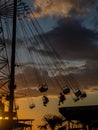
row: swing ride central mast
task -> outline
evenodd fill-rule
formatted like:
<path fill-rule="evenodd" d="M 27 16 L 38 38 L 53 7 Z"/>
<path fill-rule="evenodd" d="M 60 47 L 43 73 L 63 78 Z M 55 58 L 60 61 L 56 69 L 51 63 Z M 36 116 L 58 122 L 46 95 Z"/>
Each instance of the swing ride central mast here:
<path fill-rule="evenodd" d="M 13 25 L 12 40 L 12 47 L 11 62 L 11 67 L 10 82 L 9 86 L 10 94 L 9 109 L 9 121 L 13 121 L 13 108 L 14 96 L 15 82 L 14 84 L 15 80 L 15 54 L 16 40 L 16 20 L 17 6 L 17 0 L 12 1 L 14 2 L 13 11 Z M 14 128 L 9 129 L 11 130 Z"/>

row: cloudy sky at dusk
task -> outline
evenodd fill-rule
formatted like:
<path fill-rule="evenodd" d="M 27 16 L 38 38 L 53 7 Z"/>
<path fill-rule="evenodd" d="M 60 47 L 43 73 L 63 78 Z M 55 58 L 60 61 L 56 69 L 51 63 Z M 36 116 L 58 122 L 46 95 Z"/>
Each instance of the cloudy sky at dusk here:
<path fill-rule="evenodd" d="M 49 90 L 44 94 L 51 98 L 46 110 L 44 107 L 41 107 L 42 111 L 44 108 L 44 112 L 42 115 L 46 114 L 50 112 L 53 113 L 58 112 L 58 106 L 56 107 L 55 103 L 58 104 L 58 96 L 62 89 L 66 84 L 66 80 L 70 82 L 70 75 L 74 77 L 75 80 L 77 80 L 77 84 L 79 88 L 87 93 L 87 97 L 85 99 L 81 100 L 76 103 L 73 102 L 74 94 L 69 94 L 69 96 L 66 96 L 67 99 L 63 106 L 86 105 L 90 105 L 97 104 L 98 86 L 98 42 L 98 21 L 97 17 L 98 13 L 98 2 L 94 0 L 88 0 L 84 1 L 78 0 L 46 0 L 36 0 L 32 2 L 33 6 L 33 16 L 31 13 L 30 17 L 34 22 L 34 18 L 36 18 L 41 26 L 42 30 L 39 29 L 39 34 L 35 33 L 35 39 L 38 38 L 41 44 L 36 43 L 36 39 L 32 44 L 28 44 L 28 48 L 24 47 L 24 43 L 22 40 L 18 41 L 17 57 L 20 59 L 16 62 L 22 61 L 22 72 L 17 66 L 16 70 L 17 70 L 16 76 L 17 86 L 16 92 L 23 92 L 29 93 L 29 96 L 34 96 L 34 103 L 39 106 L 42 106 L 42 101 L 41 97 L 43 94 L 38 91 L 38 84 L 46 81 L 48 85 Z M 35 117 L 37 112 L 40 107 L 36 107 L 32 112 L 33 117 Z M 20 109 L 19 114 L 21 118 L 22 108 L 20 103 Z M 46 38 L 44 44 L 43 38 L 41 42 L 39 37 Z M 25 82 L 19 80 L 25 76 Z M 32 35 L 30 34 L 28 39 L 32 39 Z M 72 87 L 75 88 L 76 86 L 72 84 Z M 57 94 L 57 97 L 52 96 Z M 36 26 L 36 21 L 35 24 Z M 20 22 L 19 25 L 20 27 Z"/>
<path fill-rule="evenodd" d="M 18 16 L 19 20 L 17 22 L 17 34 L 16 57 L 16 77 L 15 81 L 17 85 L 17 90 L 16 88 L 15 93 L 21 93 L 26 94 L 26 97 L 31 96 L 31 99 L 24 98 L 17 100 L 18 104 L 20 104 L 20 109 L 19 114 L 21 118 L 23 118 L 22 111 L 23 106 L 25 105 L 28 99 L 28 104 L 33 100 L 37 107 L 36 107 L 34 111 L 28 111 L 28 115 L 32 115 L 29 113 L 33 113 L 32 114 L 35 119 L 38 116 L 33 114 L 41 109 L 44 110 L 44 114 L 48 112 L 57 113 L 58 107 L 54 107 L 57 102 L 57 98 L 63 87 L 68 83 L 65 82 L 70 82 L 73 88 L 75 89 L 75 84 L 81 90 L 85 91 L 87 93 L 87 97 L 83 100 L 77 101 L 79 102 L 74 104 L 72 99 L 74 96 L 73 92 L 66 97 L 70 100 L 66 100 L 66 102 L 63 106 L 73 105 L 85 105 L 98 104 L 96 97 L 98 96 L 98 1 L 96 0 L 36 0 L 28 0 L 27 4 L 29 5 L 32 11 L 29 13 L 27 18 Z M 49 90 L 46 92 L 44 94 L 50 97 L 50 101 L 47 110 L 42 105 L 41 97 L 42 97 L 44 93 L 40 93 L 38 89 L 40 84 L 44 83 L 46 82 Z M 10 38 L 7 31 L 4 33 L 8 43 L 10 43 Z M 10 44 L 7 44 L 8 49 L 6 50 L 10 53 Z M 8 25 L 10 25 L 11 20 L 7 20 L 9 21 Z M 22 100 L 25 102 L 21 105 Z M 11 31 L 11 27 L 9 26 L 9 30 Z M 72 82 L 70 76 L 73 77 Z M 4 29 L 6 29 L 4 22 Z M 73 82 L 76 81 L 74 86 Z M 8 56 L 10 60 L 10 55 Z M 26 114 L 27 118 L 29 118 Z M 28 110 L 28 108 L 25 109 Z"/>
<path fill-rule="evenodd" d="M 43 80 L 45 75 L 45 80 L 49 80 L 49 84 L 50 92 L 49 94 L 54 93 L 53 90 L 53 85 L 51 81 L 53 80 L 54 76 L 58 78 L 60 76 L 67 76 L 71 74 L 73 74 L 75 78 L 79 81 L 80 85 L 81 86 L 85 89 L 88 89 L 88 91 L 97 91 L 97 86 L 98 82 L 97 78 L 98 72 L 97 74 L 98 68 L 98 46 L 97 42 L 98 40 L 97 31 L 98 21 L 96 16 L 97 16 L 98 11 L 97 6 L 97 2 L 92 0 L 91 1 L 87 0 L 86 1 L 76 0 L 60 0 L 62 1 L 56 0 L 52 1 L 52 0 L 37 0 L 32 2 L 33 10 L 33 15 L 30 15 L 30 18 L 34 19 L 35 17 L 38 21 L 42 29 L 42 33 L 39 28 L 38 26 L 39 34 L 38 33 L 37 35 L 35 31 L 35 37 L 32 37 L 32 34 L 28 32 L 29 41 L 33 39 L 34 38 L 39 40 L 40 44 L 35 40 L 34 43 L 28 43 L 28 47 L 24 46 L 24 41 L 22 40 L 18 41 L 17 52 L 17 65 L 20 60 L 23 64 L 23 74 L 22 72 L 17 66 L 16 70 L 17 74 L 16 76 L 17 84 L 22 85 L 22 82 L 18 79 L 22 79 L 20 77 L 25 75 L 27 81 L 27 85 L 38 95 L 39 95 L 39 92 L 37 92 L 37 82 L 36 84 L 37 79 L 42 80 Z M 23 37 L 24 35 L 20 28 L 16 30 L 21 33 L 19 37 Z M 40 34 L 43 39 L 42 40 L 46 37 L 45 42 L 40 40 Z M 18 23 L 18 28 L 21 26 L 21 22 Z M 30 23 L 24 23 L 25 26 L 20 27 L 22 28 L 28 25 L 25 25 Z M 35 25 L 37 27 L 36 22 Z M 43 71 L 44 69 L 44 72 L 40 72 Z M 18 72 L 21 71 L 21 73 Z M 60 55 L 58 56 L 55 55 Z"/>

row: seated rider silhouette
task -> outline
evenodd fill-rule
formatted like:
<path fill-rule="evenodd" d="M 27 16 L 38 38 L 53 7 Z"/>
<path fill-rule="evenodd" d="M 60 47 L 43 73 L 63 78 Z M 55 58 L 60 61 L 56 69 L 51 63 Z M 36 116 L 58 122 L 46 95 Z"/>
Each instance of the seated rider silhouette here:
<path fill-rule="evenodd" d="M 47 106 L 47 104 L 49 101 L 49 99 L 45 96 L 42 97 L 43 103 L 44 104 L 42 105 Z"/>
<path fill-rule="evenodd" d="M 60 92 L 59 101 L 58 105 L 60 105 L 61 102 L 63 104 L 65 100 L 65 98 L 64 94 Z"/>

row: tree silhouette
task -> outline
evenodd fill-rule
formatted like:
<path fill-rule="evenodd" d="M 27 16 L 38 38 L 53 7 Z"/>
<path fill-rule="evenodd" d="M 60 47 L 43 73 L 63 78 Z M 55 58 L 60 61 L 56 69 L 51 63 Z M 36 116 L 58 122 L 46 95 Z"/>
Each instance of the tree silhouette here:
<path fill-rule="evenodd" d="M 54 129 L 58 126 L 62 126 L 62 125 L 65 120 L 62 116 L 52 115 L 53 114 L 48 114 L 44 116 L 42 120 L 43 120 L 44 124 L 44 125 L 37 126 L 39 127 L 38 128 L 46 130 L 49 126 L 51 129 L 52 130 L 56 130 Z"/>

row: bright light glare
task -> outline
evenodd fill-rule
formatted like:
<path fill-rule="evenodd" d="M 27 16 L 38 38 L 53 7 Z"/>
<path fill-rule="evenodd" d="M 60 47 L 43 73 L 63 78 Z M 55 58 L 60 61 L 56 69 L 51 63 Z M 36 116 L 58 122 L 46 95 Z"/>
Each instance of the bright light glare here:
<path fill-rule="evenodd" d="M 0 117 L 0 121 L 2 118 L 3 117 Z"/>

